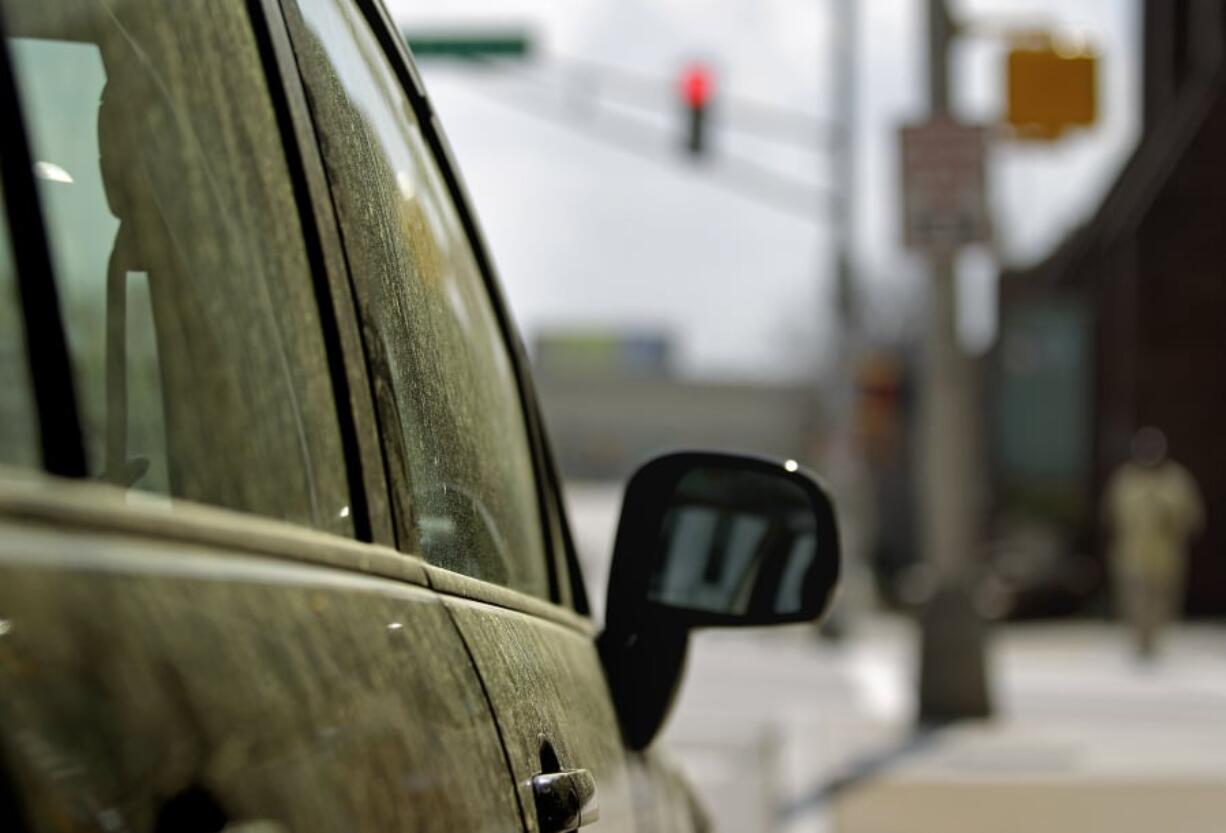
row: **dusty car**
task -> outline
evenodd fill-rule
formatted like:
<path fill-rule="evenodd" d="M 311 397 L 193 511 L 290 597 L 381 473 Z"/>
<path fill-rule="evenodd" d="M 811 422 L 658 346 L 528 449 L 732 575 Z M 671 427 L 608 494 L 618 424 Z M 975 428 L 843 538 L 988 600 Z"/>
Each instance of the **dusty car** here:
<path fill-rule="evenodd" d="M 646 464 L 627 484 L 603 629 L 592 622 L 527 364 L 442 133 L 409 56 L 383 8 L 370 0 L 0 0 L 3 222 L 0 248 L 0 829 L 26 831 L 568 831 L 596 822 L 603 831 L 690 830 L 702 824 L 685 783 L 651 747 L 679 683 L 690 629 L 812 620 L 824 610 L 838 577 L 838 538 L 826 493 L 794 464 L 712 453 L 671 453 Z"/>

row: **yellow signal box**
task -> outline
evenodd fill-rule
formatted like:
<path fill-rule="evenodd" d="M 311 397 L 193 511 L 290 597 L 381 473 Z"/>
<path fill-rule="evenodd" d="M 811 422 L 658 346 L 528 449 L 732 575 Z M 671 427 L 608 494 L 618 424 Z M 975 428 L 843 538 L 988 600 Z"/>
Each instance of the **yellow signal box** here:
<path fill-rule="evenodd" d="M 1069 128 L 1091 126 L 1097 118 L 1097 55 L 1087 51 L 1062 49 L 1049 42 L 1016 46 L 1009 51 L 1007 59 L 1007 122 L 1013 127 L 1018 138 L 1050 141 L 1058 139 Z"/>

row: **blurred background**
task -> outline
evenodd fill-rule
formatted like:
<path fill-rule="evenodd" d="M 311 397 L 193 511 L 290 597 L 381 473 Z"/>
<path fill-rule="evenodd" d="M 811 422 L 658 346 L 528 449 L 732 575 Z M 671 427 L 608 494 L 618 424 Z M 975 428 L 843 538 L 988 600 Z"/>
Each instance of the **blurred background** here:
<path fill-rule="evenodd" d="M 1226 810 L 1226 526 L 1217 509 L 1226 503 L 1226 334 L 1226 13 L 1220 0 L 676 0 L 449 0 L 387 0 L 412 48 L 453 147 L 532 359 L 594 605 L 599 614 L 623 480 L 652 452 L 683 447 L 738 449 L 796 459 L 824 478 L 839 502 L 845 552 L 843 592 L 825 626 L 764 633 L 699 633 L 665 743 L 723 830 L 949 830 L 1024 829 L 1220 830 Z"/>

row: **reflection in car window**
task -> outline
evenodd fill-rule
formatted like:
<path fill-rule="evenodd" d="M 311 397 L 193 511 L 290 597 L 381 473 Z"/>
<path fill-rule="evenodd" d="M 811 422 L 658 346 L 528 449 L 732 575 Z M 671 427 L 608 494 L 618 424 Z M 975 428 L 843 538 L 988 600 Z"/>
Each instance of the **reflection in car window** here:
<path fill-rule="evenodd" d="M 37 419 L 27 359 L 21 304 L 11 242 L 6 219 L 0 219 L 0 464 L 34 467 L 39 464 L 39 439 L 37 433 Z M 4 218 L 4 194 L 0 191 L 0 218 Z"/>
<path fill-rule="evenodd" d="M 185 498 L 352 534 L 347 485 L 336 410 L 296 205 L 246 6 L 238 0 L 149 0 L 5 2 L 4 11 L 28 128 L 79 398 L 90 473 L 115 485 Z"/>
<path fill-rule="evenodd" d="M 334 195 L 367 341 L 397 500 L 400 545 L 441 566 L 542 596 L 548 593 L 546 566 L 528 438 L 511 362 L 470 245 L 405 95 L 372 32 L 350 2 L 302 0 L 300 21 L 290 9 L 290 20 Z"/>

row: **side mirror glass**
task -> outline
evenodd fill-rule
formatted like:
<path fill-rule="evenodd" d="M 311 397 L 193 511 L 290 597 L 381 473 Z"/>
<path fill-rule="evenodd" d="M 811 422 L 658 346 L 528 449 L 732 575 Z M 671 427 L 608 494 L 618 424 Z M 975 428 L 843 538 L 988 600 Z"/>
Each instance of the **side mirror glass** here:
<path fill-rule="evenodd" d="M 647 595 L 651 603 L 695 614 L 713 614 L 765 622 L 813 618 L 820 614 L 830 576 L 818 559 L 823 556 L 829 565 L 837 562 L 837 550 L 818 553 L 819 518 L 809 493 L 792 478 L 758 471 L 707 465 L 690 470 L 677 482 L 661 523 L 658 557 L 649 579 Z"/>
<path fill-rule="evenodd" d="M 725 625 L 762 625 L 813 620 L 825 612 L 839 575 L 839 544 L 831 501 L 818 483 L 794 464 L 726 454 L 679 453 L 655 459 L 639 469 L 627 487 L 610 581 L 609 626 L 624 617 L 660 619 L 690 626 Z"/>

